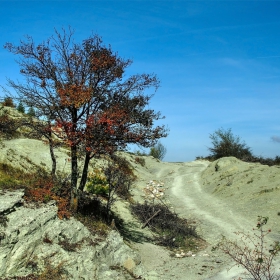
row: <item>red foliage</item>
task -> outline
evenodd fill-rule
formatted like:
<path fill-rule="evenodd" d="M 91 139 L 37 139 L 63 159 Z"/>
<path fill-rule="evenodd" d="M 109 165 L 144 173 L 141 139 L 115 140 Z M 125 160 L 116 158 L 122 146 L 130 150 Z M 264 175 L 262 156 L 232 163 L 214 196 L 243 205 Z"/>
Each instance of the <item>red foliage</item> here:
<path fill-rule="evenodd" d="M 37 202 L 41 202 L 46 203 L 51 200 L 55 200 L 57 202 L 58 210 L 58 217 L 61 219 L 65 218 L 69 218 L 71 214 L 69 210 L 67 209 L 70 209 L 70 199 L 69 194 L 70 193 L 65 190 L 57 194 L 57 188 L 55 184 L 56 182 L 50 178 L 41 178 L 43 179 L 38 179 L 26 190 L 25 199 L 27 201 Z"/>

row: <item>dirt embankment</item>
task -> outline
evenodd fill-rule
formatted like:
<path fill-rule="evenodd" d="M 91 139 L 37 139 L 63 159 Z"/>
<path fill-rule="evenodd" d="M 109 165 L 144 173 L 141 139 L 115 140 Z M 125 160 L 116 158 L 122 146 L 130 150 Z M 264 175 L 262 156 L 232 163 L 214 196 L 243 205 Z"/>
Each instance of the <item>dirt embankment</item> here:
<path fill-rule="evenodd" d="M 242 269 L 235 267 L 229 270 L 233 263 L 227 256 L 218 251 L 212 251 L 223 235 L 233 240 L 237 238 L 234 232 L 240 231 L 251 232 L 256 223 L 258 216 L 269 216 L 268 226 L 273 230 L 269 236 L 270 240 L 280 240 L 280 215 L 278 217 L 280 193 L 280 176 L 279 167 L 270 167 L 258 164 L 244 163 L 232 157 L 222 159 L 212 163 L 205 161 L 197 161 L 185 163 L 172 163 L 158 162 L 150 159 L 146 159 L 146 172 L 140 172 L 142 177 L 140 181 L 144 182 L 150 180 L 162 180 L 165 184 L 166 194 L 175 211 L 184 217 L 196 220 L 199 234 L 206 240 L 208 245 L 205 249 L 194 256 L 180 259 L 172 258 L 166 250 L 157 246 L 143 243 L 136 245 L 142 256 L 143 262 L 149 270 L 155 270 L 162 280 L 173 279 L 213 279 L 217 280 L 236 279 L 242 275 Z"/>

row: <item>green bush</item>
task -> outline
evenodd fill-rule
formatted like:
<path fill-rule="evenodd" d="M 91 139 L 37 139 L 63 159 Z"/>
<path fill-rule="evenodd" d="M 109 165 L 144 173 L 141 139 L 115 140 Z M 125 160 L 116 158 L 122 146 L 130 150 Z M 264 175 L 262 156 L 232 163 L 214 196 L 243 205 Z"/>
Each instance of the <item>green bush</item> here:
<path fill-rule="evenodd" d="M 231 130 L 232 129 L 225 130 L 221 128 L 216 131 L 212 134 L 210 134 L 210 138 L 212 142 L 213 147 L 208 148 L 212 154 L 209 156 L 215 159 L 218 159 L 224 157 L 233 156 L 239 159 L 249 158 L 253 157 L 253 156 L 251 152 L 251 148 L 248 147 L 245 142 L 241 142 L 240 137 L 238 136 L 234 136 Z"/>
<path fill-rule="evenodd" d="M 109 189 L 109 187 L 106 178 L 101 172 L 100 170 L 96 169 L 95 169 L 93 173 L 89 174 L 86 186 L 87 191 L 90 193 L 98 195 L 104 195 L 104 196 L 108 195 Z"/>

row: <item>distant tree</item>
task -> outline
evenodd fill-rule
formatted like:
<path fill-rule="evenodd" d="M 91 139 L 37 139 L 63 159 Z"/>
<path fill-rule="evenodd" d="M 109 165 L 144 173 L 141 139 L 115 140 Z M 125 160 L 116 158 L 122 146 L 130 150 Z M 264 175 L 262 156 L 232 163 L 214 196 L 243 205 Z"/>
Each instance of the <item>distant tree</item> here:
<path fill-rule="evenodd" d="M 13 137 L 16 131 L 20 125 L 18 122 L 10 117 L 9 118 L 8 112 L 4 107 L 3 105 L 0 105 L 0 137 L 9 139 Z"/>
<path fill-rule="evenodd" d="M 222 128 L 220 128 L 212 134 L 210 134 L 210 138 L 212 141 L 212 147 L 208 148 L 209 149 L 211 153 L 210 157 L 217 159 L 224 157 L 233 156 L 239 159 L 247 158 L 253 156 L 251 152 L 251 148 L 249 148 L 245 142 L 241 142 L 241 140 L 239 136 L 234 136 L 231 130 L 232 129 L 225 130 Z"/>
<path fill-rule="evenodd" d="M 36 115 L 34 108 L 31 106 L 28 110 L 27 115 L 31 117 L 35 117 Z"/>
<path fill-rule="evenodd" d="M 163 159 L 165 155 L 167 150 L 166 149 L 159 141 L 155 146 L 150 149 L 150 151 L 149 155 L 160 160 L 162 160 Z"/>
<path fill-rule="evenodd" d="M 12 97 L 6 97 L 5 96 L 4 101 L 2 104 L 3 106 L 10 107 L 14 108 L 15 107 Z"/>
<path fill-rule="evenodd" d="M 19 112 L 24 114 L 25 113 L 25 109 L 22 102 L 20 101 L 17 107 L 17 111 L 19 111 Z"/>
<path fill-rule="evenodd" d="M 145 90 L 152 87 L 158 89 L 159 81 L 155 75 L 139 74 L 125 78 L 124 73 L 127 67 L 131 65 L 132 61 L 121 58 L 108 47 L 102 44 L 101 38 L 96 35 L 88 38 L 79 44 L 73 42 L 73 32 L 70 27 L 68 33 L 64 29 L 62 33 L 55 31 L 55 36 L 36 46 L 31 36 L 27 37 L 26 41 L 22 41 L 18 47 L 8 42 L 5 46 L 9 51 L 23 57 L 19 62 L 20 71 L 26 79 L 25 85 L 8 79 L 9 84 L 15 90 L 26 105 L 34 108 L 37 114 L 43 118 L 51 116 L 54 123 L 51 127 L 52 131 L 69 145 L 71 149 L 71 185 L 72 189 L 71 198 L 72 207 L 77 208 L 78 190 L 82 191 L 86 183 L 89 163 L 92 158 L 105 154 L 111 154 L 120 149 L 124 149 L 129 144 L 137 144 L 146 147 L 152 147 L 158 139 L 168 134 L 164 126 L 154 127 L 154 121 L 161 118 L 160 113 L 146 108 L 152 96 L 144 94 Z M 81 181 L 77 189 L 78 176 L 78 152 L 80 148 L 84 156 L 84 161 Z"/>

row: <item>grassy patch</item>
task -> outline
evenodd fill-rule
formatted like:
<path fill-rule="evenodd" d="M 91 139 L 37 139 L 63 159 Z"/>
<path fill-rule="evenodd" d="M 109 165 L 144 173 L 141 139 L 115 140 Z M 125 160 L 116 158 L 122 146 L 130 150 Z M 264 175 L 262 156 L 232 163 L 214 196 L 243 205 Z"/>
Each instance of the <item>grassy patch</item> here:
<path fill-rule="evenodd" d="M 14 168 L 14 167 L 8 164 L 4 163 L 0 163 L 0 189 L 3 190 L 15 190 L 21 188 L 25 185 L 25 183 L 29 176 L 22 171 L 21 169 Z"/>

